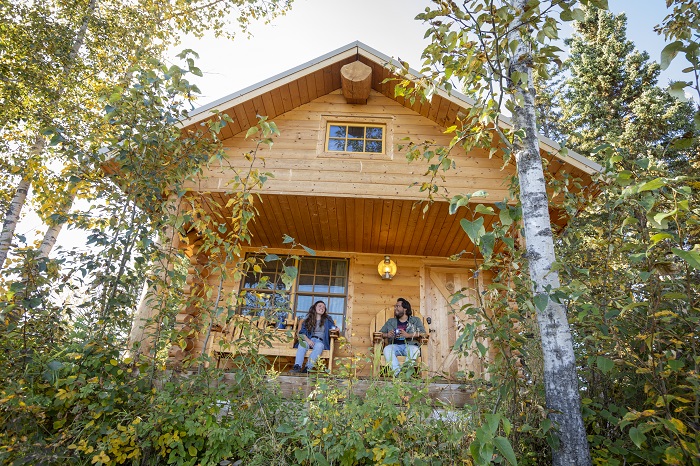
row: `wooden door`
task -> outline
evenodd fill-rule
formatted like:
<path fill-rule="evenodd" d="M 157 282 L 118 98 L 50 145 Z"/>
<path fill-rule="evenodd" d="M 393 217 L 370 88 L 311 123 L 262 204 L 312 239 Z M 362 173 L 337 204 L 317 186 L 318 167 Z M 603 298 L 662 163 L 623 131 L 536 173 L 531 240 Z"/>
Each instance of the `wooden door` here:
<path fill-rule="evenodd" d="M 472 273 L 461 268 L 433 267 L 425 267 L 424 279 L 424 307 L 421 312 L 426 319 L 430 317 L 430 337 L 427 349 L 427 357 L 429 374 L 451 378 L 459 371 L 466 373 L 473 370 L 477 376 L 481 374 L 482 370 L 480 359 L 470 351 L 468 356 L 461 355 L 453 349 L 463 330 L 468 318 L 460 309 L 463 305 L 475 302 L 475 281 Z M 467 297 L 451 305 L 452 295 L 457 291 L 461 291 Z"/>

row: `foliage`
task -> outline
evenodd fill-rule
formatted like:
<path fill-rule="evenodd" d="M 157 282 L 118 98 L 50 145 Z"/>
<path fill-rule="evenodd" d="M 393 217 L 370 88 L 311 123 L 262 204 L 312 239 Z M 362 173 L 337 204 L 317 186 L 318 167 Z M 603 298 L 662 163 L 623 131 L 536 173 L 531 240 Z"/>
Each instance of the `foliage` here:
<path fill-rule="evenodd" d="M 558 102 L 562 113 L 558 121 L 561 133 L 569 135 L 561 141 L 568 148 L 595 158 L 603 154 L 594 150 L 603 141 L 614 142 L 619 150 L 626 149 L 625 159 L 630 163 L 637 157 L 646 158 L 651 156 L 664 159 L 672 170 L 680 174 L 687 170 L 689 160 L 697 150 L 692 118 L 694 111 L 691 105 L 677 99 L 657 86 L 660 66 L 650 61 L 647 54 L 636 50 L 633 44 L 626 37 L 626 19 L 624 14 L 616 15 L 606 11 L 590 7 L 584 9 L 584 20 L 575 23 L 575 35 L 567 42 L 571 48 L 571 53 L 563 68 L 571 74 L 560 85 Z"/>

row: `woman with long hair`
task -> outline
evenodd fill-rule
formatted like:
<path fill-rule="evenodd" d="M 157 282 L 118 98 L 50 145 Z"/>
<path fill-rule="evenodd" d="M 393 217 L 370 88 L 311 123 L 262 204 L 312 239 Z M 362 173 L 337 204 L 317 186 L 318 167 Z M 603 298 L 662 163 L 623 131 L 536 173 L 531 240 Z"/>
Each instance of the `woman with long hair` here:
<path fill-rule="evenodd" d="M 330 330 L 337 328 L 334 321 L 327 313 L 327 309 L 326 304 L 320 300 L 314 303 L 309 309 L 307 316 L 302 322 L 299 332 L 299 338 L 297 352 L 294 365 L 290 372 L 306 373 L 312 368 L 324 349 L 330 348 Z M 304 358 L 308 349 L 311 349 L 311 353 L 308 358 L 307 365 L 303 367 Z"/>

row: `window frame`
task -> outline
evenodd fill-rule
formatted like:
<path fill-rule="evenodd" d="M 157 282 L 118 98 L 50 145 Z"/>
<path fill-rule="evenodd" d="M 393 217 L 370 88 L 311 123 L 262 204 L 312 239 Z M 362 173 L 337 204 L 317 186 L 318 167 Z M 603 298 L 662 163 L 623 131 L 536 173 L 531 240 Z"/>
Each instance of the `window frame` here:
<path fill-rule="evenodd" d="M 251 269 L 248 273 L 242 274 L 238 291 L 239 296 L 244 292 L 257 292 L 271 295 L 275 293 L 284 294 L 288 296 L 287 302 L 290 308 L 278 311 L 290 312 L 293 317 L 299 317 L 302 313 L 305 317 L 309 307 L 298 309 L 300 296 L 310 296 L 312 302 L 321 299 L 327 304 L 327 313 L 334 317 L 335 323 L 344 331 L 346 327 L 347 313 L 349 302 L 349 276 L 350 260 L 345 257 L 331 257 L 301 256 L 293 260 L 293 264 L 297 269 L 297 274 L 289 291 L 272 288 L 254 288 L 244 287 L 250 275 L 259 277 L 268 272 L 264 271 L 256 273 Z M 317 264 L 315 264 L 313 274 L 302 274 L 302 264 L 304 260 L 316 262 L 322 260 L 331 260 L 331 268 L 329 276 L 328 292 L 319 292 L 314 290 L 315 277 L 324 275 L 317 274 Z M 300 279 L 301 275 L 314 277 L 311 291 L 299 291 Z M 331 314 L 331 298 L 343 298 L 344 305 L 341 314 Z M 332 278 L 344 278 L 344 293 L 331 293 Z M 333 262 L 345 262 L 345 277 L 334 275 Z M 291 264 L 284 262 L 293 258 L 289 256 L 278 255 L 279 259 L 275 270 L 280 271 L 282 266 Z M 244 309 L 253 309 L 241 302 L 235 309 L 235 314 L 242 314 Z M 253 256 L 265 257 L 261 254 L 248 253 L 245 258 Z M 336 319 L 340 317 L 340 323 Z M 255 309 L 266 309 L 263 307 Z"/>
<path fill-rule="evenodd" d="M 378 123 L 353 123 L 332 121 L 328 121 L 326 125 L 325 151 L 329 153 L 337 153 L 344 154 L 348 153 L 353 154 L 376 155 L 381 155 L 385 154 L 386 144 L 386 133 L 387 131 L 386 124 Z M 348 141 L 352 140 L 356 141 L 363 140 L 363 149 L 366 145 L 367 141 L 380 141 L 383 149 L 379 152 L 357 151 L 348 151 L 347 148 Z M 332 137 L 331 134 L 331 126 L 341 126 L 346 128 L 346 134 L 344 138 Z M 370 127 L 373 128 L 380 128 L 382 131 L 382 135 L 381 139 L 369 138 L 366 137 L 366 129 Z M 329 149 L 329 144 L 331 140 L 344 140 L 345 144 L 346 150 L 333 150 Z M 350 138 L 349 133 L 349 127 L 364 128 L 363 134 L 363 138 Z"/>
<path fill-rule="evenodd" d="M 318 130 L 319 136 L 317 142 L 317 146 L 316 153 L 318 157 L 329 158 L 371 160 L 392 160 L 394 153 L 393 137 L 394 133 L 393 122 L 395 118 L 393 115 L 363 115 L 353 116 L 333 114 L 321 115 L 320 125 Z M 383 133 L 383 153 L 365 152 L 333 151 L 327 150 L 327 146 L 330 132 L 330 125 L 375 127 L 382 126 L 384 130 Z"/>

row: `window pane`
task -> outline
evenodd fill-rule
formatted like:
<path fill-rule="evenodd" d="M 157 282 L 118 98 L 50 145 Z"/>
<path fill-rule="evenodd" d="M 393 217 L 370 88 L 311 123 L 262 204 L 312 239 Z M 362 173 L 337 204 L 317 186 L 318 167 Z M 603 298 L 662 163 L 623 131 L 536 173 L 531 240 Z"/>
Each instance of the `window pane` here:
<path fill-rule="evenodd" d="M 277 260 L 273 260 L 275 261 L 264 262 L 264 261 L 259 262 L 259 264 L 263 272 L 268 272 L 272 273 L 276 272 L 279 268 L 281 264 L 281 262 Z"/>
<path fill-rule="evenodd" d="M 333 314 L 329 313 L 329 317 L 331 317 L 341 332 L 344 330 L 344 323 L 342 314 Z"/>
<path fill-rule="evenodd" d="M 341 314 L 344 312 L 345 304 L 345 297 L 333 297 L 335 298 L 330 298 L 329 303 L 329 313 L 337 313 Z"/>
<path fill-rule="evenodd" d="M 346 127 L 344 126 L 340 126 L 332 125 L 330 126 L 329 135 L 330 137 L 343 138 L 345 138 L 346 134 Z"/>
<path fill-rule="evenodd" d="M 345 149 L 345 140 L 341 139 L 329 139 L 328 146 L 328 150 L 331 151 L 344 151 Z"/>
<path fill-rule="evenodd" d="M 315 262 L 317 262 L 313 259 L 306 259 L 302 258 L 299 273 L 302 274 L 308 274 L 312 275 L 314 274 Z"/>
<path fill-rule="evenodd" d="M 316 270 L 316 274 L 319 275 L 330 275 L 331 273 L 331 267 L 332 261 L 330 260 L 323 259 L 319 259 L 315 262 L 317 263 Z"/>
<path fill-rule="evenodd" d="M 381 153 L 382 151 L 382 142 L 380 141 L 366 141 L 366 147 L 365 151 L 369 153 Z"/>
<path fill-rule="evenodd" d="M 345 292 L 345 284 L 346 280 L 345 277 L 336 277 L 331 279 L 331 283 L 330 292 L 334 294 L 344 294 Z"/>
<path fill-rule="evenodd" d="M 347 149 L 348 152 L 363 152 L 364 141 L 362 140 L 348 140 Z"/>
<path fill-rule="evenodd" d="M 362 139 L 364 136 L 364 127 L 357 127 L 349 126 L 348 129 L 348 138 L 357 138 Z"/>
<path fill-rule="evenodd" d="M 367 127 L 366 130 L 366 138 L 369 139 L 382 139 L 382 128 L 380 127 Z"/>
<path fill-rule="evenodd" d="M 298 288 L 298 292 L 313 292 L 313 275 L 299 275 Z"/>
<path fill-rule="evenodd" d="M 333 270 L 332 275 L 339 277 L 343 277 L 347 276 L 347 262 L 345 261 L 334 261 L 333 264 Z"/>
<path fill-rule="evenodd" d="M 330 279 L 329 277 L 320 276 L 316 276 L 313 291 L 317 293 L 328 293 L 329 289 L 329 285 Z"/>
<path fill-rule="evenodd" d="M 298 295 L 297 300 L 297 307 L 296 305 L 297 312 L 298 317 L 300 312 L 305 314 L 311 306 L 313 302 L 312 296 L 304 295 Z"/>

